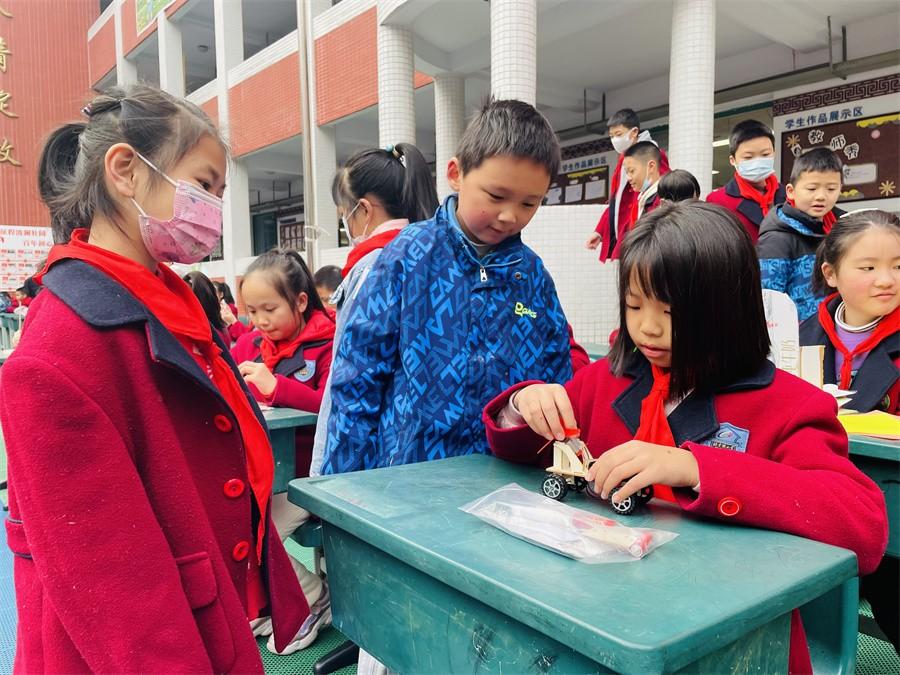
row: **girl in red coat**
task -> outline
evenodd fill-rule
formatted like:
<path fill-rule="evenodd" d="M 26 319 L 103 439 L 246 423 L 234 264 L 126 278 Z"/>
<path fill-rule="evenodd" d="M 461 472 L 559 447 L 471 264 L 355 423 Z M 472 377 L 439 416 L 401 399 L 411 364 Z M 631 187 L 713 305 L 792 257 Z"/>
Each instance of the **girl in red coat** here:
<path fill-rule="evenodd" d="M 231 351 L 242 376 L 257 400 L 272 406 L 290 407 L 318 414 L 331 365 L 335 325 L 333 312 L 325 309 L 317 292 L 313 278 L 303 260 L 296 252 L 272 250 L 258 257 L 248 268 L 241 285 L 241 294 L 255 329 L 241 336 Z M 320 631 L 331 619 L 330 598 L 327 588 L 319 577 L 306 569 L 300 562 L 291 560 L 311 610 L 310 616 L 287 646 L 277 645 L 274 637 L 268 641 L 268 650 L 278 653 L 291 653 L 312 644 Z M 286 540 L 309 516 L 308 512 L 289 503 L 285 492 L 272 496 L 272 516 L 280 537 Z M 296 464 L 298 476 L 308 476 L 315 429 L 307 428 L 296 431 Z M 271 635 L 272 623 L 266 616 L 253 622 L 254 635 Z"/>
<path fill-rule="evenodd" d="M 863 412 L 878 410 L 900 415 L 900 218 L 888 212 L 870 209 L 850 213 L 837 220 L 817 251 L 816 282 L 820 289 L 837 290 L 819 305 L 818 312 L 802 323 L 800 329 L 800 345 L 824 345 L 824 381 L 855 392 L 846 407 Z M 861 579 L 862 592 L 871 602 L 874 619 L 896 649 L 900 649 L 900 566 L 896 557 L 885 556 L 876 572 Z"/>
<path fill-rule="evenodd" d="M 287 644 L 309 612 L 271 518 L 272 453 L 260 412 L 191 290 L 164 262 L 194 263 L 210 253 L 222 232 L 221 195 L 225 187 L 226 149 L 214 125 L 198 107 L 152 87 L 137 84 L 108 90 L 85 107 L 86 122 L 67 124 L 52 133 L 40 157 L 40 191 L 50 210 L 56 244 L 40 277 L 46 290 L 36 298 L 20 345 L 4 366 L 0 410 L 9 463 L 9 515 L 6 534 L 14 559 L 18 627 L 16 672 L 264 672 L 248 621 L 266 612 L 274 616 L 276 641 Z"/>
<path fill-rule="evenodd" d="M 775 367 L 766 359 L 769 348 L 757 259 L 749 236 L 734 215 L 719 206 L 691 201 L 664 206 L 645 216 L 625 240 L 619 270 L 621 329 L 609 357 L 580 370 L 567 385 L 522 382 L 487 405 L 483 416 L 493 453 L 510 461 L 547 463 L 553 453 L 536 453 L 548 440 L 564 438 L 564 428 L 580 426 L 582 438 L 598 458 L 589 475 L 603 498 L 623 482 L 617 501 L 653 484 L 656 495 L 676 502 L 687 512 L 788 532 L 856 551 L 861 574 L 876 567 L 888 541 L 885 505 L 881 490 L 848 460 L 848 440 L 837 418 L 834 397 Z M 790 672 L 812 671 L 799 614 L 793 613 Z"/>

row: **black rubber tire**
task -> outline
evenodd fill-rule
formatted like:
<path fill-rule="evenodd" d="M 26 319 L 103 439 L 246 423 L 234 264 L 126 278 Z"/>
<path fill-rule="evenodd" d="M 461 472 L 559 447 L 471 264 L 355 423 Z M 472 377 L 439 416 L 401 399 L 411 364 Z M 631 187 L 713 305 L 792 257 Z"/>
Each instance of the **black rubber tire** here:
<path fill-rule="evenodd" d="M 555 474 L 547 474 L 541 482 L 541 491 L 543 495 L 554 500 L 561 501 L 566 496 L 569 487 L 566 481 L 562 477 Z"/>

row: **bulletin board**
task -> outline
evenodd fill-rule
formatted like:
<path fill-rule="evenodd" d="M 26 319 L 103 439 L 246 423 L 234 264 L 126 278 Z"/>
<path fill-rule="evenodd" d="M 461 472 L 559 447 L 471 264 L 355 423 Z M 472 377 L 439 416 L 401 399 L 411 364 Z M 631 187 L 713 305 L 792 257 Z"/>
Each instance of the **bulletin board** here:
<path fill-rule="evenodd" d="M 609 182 L 609 165 L 603 165 L 560 174 L 551 184 L 543 204 L 549 205 L 600 204 L 605 204 L 608 198 Z"/>
<path fill-rule="evenodd" d="M 36 273 L 38 264 L 45 259 L 53 244 L 50 227 L 29 227 L 0 225 L 0 291 L 13 290 L 20 287 L 26 279 Z"/>
<path fill-rule="evenodd" d="M 781 183 L 788 183 L 795 158 L 815 147 L 828 146 L 837 154 L 844 165 L 840 202 L 897 198 L 900 178 L 900 113 L 894 113 L 787 130 L 780 135 L 784 150 L 781 155 Z"/>

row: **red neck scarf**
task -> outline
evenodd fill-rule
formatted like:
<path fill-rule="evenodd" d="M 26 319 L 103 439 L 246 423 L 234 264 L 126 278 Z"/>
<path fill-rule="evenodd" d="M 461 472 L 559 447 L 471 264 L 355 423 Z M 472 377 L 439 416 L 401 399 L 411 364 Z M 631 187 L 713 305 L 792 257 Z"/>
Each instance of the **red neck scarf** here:
<path fill-rule="evenodd" d="M 825 234 L 829 233 L 837 219 L 833 211 L 829 211 L 822 217 L 823 230 Z M 786 203 L 792 207 L 796 208 L 795 200 L 787 197 Z"/>
<path fill-rule="evenodd" d="M 335 323 L 333 318 L 325 312 L 315 310 L 310 316 L 309 320 L 293 340 L 283 340 L 276 343 L 264 335 L 260 343 L 260 350 L 264 363 L 271 372 L 281 360 L 291 358 L 303 343 L 321 340 L 333 340 L 335 331 Z"/>
<path fill-rule="evenodd" d="M 835 348 L 843 357 L 840 373 L 840 388 L 846 390 L 850 387 L 852 376 L 852 363 L 855 356 L 870 351 L 887 337 L 900 330 L 900 307 L 896 308 L 889 314 L 883 317 L 869 337 L 855 347 L 852 351 L 847 349 L 838 336 L 834 320 L 828 309 L 828 304 L 839 295 L 834 293 L 821 302 L 818 308 L 818 316 L 820 324 Z"/>
<path fill-rule="evenodd" d="M 347 261 L 341 273 L 343 278 L 346 278 L 357 263 L 371 251 L 383 248 L 395 238 L 403 229 L 394 229 L 374 235 L 365 240 L 353 248 L 348 255 Z"/>
<path fill-rule="evenodd" d="M 765 181 L 765 188 L 764 192 L 760 192 L 754 185 L 735 172 L 734 177 L 742 197 L 755 202 L 760 206 L 763 216 L 767 215 L 770 206 L 773 202 L 779 186 L 779 182 L 774 173 L 769 175 Z"/>
<path fill-rule="evenodd" d="M 55 262 L 66 259 L 78 259 L 86 262 L 105 273 L 124 287 L 140 302 L 185 346 L 189 354 L 195 346 L 209 365 L 213 382 L 237 419 L 247 459 L 248 478 L 261 516 L 256 535 L 257 562 L 261 562 L 266 520 L 266 508 L 272 489 L 274 470 L 274 458 L 267 434 L 258 420 L 247 398 L 229 365 L 212 339 L 211 327 L 199 302 L 188 285 L 166 265 L 158 265 L 158 276 L 138 263 L 115 253 L 88 243 L 88 230 L 78 229 L 73 232 L 70 244 L 54 246 L 51 250 L 45 267 L 37 277 L 37 282 Z"/>
<path fill-rule="evenodd" d="M 670 373 L 666 373 L 656 366 L 652 364 L 653 384 L 650 392 L 642 402 L 639 427 L 635 436 L 635 440 L 671 447 L 677 447 L 665 413 L 665 403 L 669 396 L 670 382 Z M 670 486 L 663 485 L 654 485 L 654 496 L 667 501 L 677 502 Z"/>

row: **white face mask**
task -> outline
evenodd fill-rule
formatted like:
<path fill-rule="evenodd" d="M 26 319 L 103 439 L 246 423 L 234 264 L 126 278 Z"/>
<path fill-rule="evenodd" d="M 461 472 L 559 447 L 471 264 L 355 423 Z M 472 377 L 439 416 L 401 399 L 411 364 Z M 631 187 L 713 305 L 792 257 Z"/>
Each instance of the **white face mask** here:
<path fill-rule="evenodd" d="M 348 239 L 351 249 L 364 241 L 367 237 L 367 233 L 369 225 L 367 224 L 363 233 L 357 237 L 353 237 L 349 223 L 349 220 L 362 203 L 358 202 L 348 214 L 340 216 L 341 222 L 344 232 Z"/>
<path fill-rule="evenodd" d="M 612 145 L 617 153 L 621 155 L 634 143 L 630 138 L 631 131 L 637 131 L 637 129 L 633 128 L 626 133 L 620 136 L 616 136 L 611 138 Z"/>

